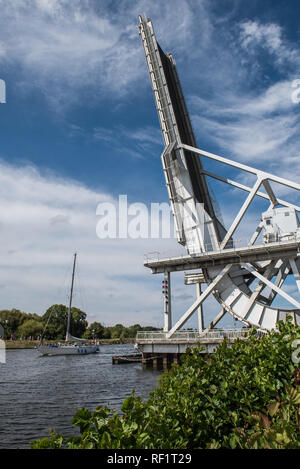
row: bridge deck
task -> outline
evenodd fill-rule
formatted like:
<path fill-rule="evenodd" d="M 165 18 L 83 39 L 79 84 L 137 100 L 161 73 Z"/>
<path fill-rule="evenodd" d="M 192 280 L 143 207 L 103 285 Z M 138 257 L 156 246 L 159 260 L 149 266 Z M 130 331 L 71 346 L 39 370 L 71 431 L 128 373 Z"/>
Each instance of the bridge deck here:
<path fill-rule="evenodd" d="M 203 353 L 213 353 L 216 349 L 223 341 L 226 337 L 229 343 L 233 343 L 237 339 L 247 339 L 247 329 L 243 329 L 241 330 L 213 330 L 203 334 L 193 331 L 178 331 L 170 338 L 166 337 L 167 332 L 138 332 L 136 338 L 136 348 L 144 354 L 180 354 L 185 353 L 187 348 L 193 348 L 200 344 L 204 347 Z"/>
<path fill-rule="evenodd" d="M 186 255 L 175 257 L 160 258 L 159 252 L 154 255 L 148 255 L 143 266 L 150 268 L 154 274 L 162 273 L 166 271 L 180 271 L 205 268 L 230 264 L 239 264 L 242 262 L 254 262 L 286 257 L 296 257 L 299 252 L 300 242 L 293 239 L 292 241 L 271 243 L 267 244 L 243 247 L 224 249 L 217 251 L 208 251 L 195 256 Z"/>

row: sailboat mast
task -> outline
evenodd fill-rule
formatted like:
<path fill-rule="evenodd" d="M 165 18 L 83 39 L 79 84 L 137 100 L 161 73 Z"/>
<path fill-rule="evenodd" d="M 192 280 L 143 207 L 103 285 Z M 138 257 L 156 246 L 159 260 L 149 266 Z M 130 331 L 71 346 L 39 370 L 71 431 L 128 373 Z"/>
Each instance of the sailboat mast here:
<path fill-rule="evenodd" d="M 68 340 L 69 333 L 70 329 L 70 323 L 71 313 L 72 301 L 73 291 L 74 281 L 75 269 L 77 253 L 75 253 L 74 256 L 73 266 L 72 277 L 71 286 L 70 297 L 68 313 L 67 329 L 66 336 L 66 340 Z"/>

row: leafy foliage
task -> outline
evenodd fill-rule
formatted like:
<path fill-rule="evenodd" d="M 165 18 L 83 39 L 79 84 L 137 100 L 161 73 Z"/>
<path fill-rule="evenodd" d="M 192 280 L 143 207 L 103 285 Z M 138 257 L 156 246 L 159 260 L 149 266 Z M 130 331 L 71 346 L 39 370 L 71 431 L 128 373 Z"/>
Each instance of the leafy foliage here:
<path fill-rule="evenodd" d="M 147 326 L 143 327 L 141 325 L 137 324 L 127 327 L 121 324 L 116 324 L 115 326 L 105 327 L 104 329 L 102 338 L 107 339 L 120 339 L 122 340 L 128 338 L 135 338 L 138 331 L 150 331 L 159 330 L 159 329 L 151 326 Z"/>
<path fill-rule="evenodd" d="M 68 307 L 64 305 L 60 304 L 61 305 L 55 304 L 48 308 L 42 318 L 43 322 L 48 325 L 45 331 L 45 339 L 57 339 L 61 340 L 65 338 L 66 331 L 68 312 Z M 81 337 L 85 331 L 88 324 L 86 320 L 86 313 L 77 308 L 72 307 L 71 311 L 70 330 L 71 334 L 77 337 Z"/>
<path fill-rule="evenodd" d="M 4 330 L 4 338 L 34 336 L 38 334 L 39 327 L 38 327 L 37 323 L 42 324 L 42 317 L 36 314 L 26 313 L 16 309 L 9 310 L 0 310 L 0 323 Z M 23 327 L 24 323 L 28 321 L 35 321 L 30 323 L 25 327 Z"/>
<path fill-rule="evenodd" d="M 60 447 L 75 448 L 123 449 L 142 448 L 156 449 L 211 448 L 257 448 L 278 447 L 299 448 L 299 384 L 295 375 L 297 364 L 292 361 L 293 344 L 295 339 L 300 337 L 300 328 L 289 323 L 279 323 L 279 332 L 273 331 L 262 337 L 258 337 L 253 329 L 246 340 L 240 338 L 231 346 L 225 341 L 209 359 L 201 353 L 200 347 L 187 351 L 181 366 L 173 366 L 171 370 L 162 375 L 159 387 L 151 393 L 148 400 L 144 401 L 133 393 L 123 403 L 121 415 L 99 405 L 93 413 L 86 409 L 79 409 L 71 423 L 78 426 L 82 436 L 62 439 L 60 434 L 55 441 L 53 433 L 49 441 L 49 449 L 57 441 L 61 442 Z M 47 439 L 32 442 L 32 448 L 47 447 Z"/>
<path fill-rule="evenodd" d="M 299 415 L 300 393 L 300 386 L 295 387 L 288 387 L 286 390 L 287 401 L 282 402 L 278 395 L 276 400 L 272 401 L 264 412 L 255 411 L 248 418 L 248 423 L 245 424 L 244 428 L 237 428 L 229 439 L 230 444 L 232 448 L 255 449 L 259 448 L 270 449 L 287 449 L 300 448 L 300 430 Z"/>
<path fill-rule="evenodd" d="M 22 312 L 16 309 L 6 310 L 0 310 L 0 325 L 2 325 L 4 332 L 5 339 L 34 338 L 38 338 L 44 330 L 43 338 L 50 340 L 61 340 L 65 337 L 67 321 L 68 307 L 60 304 L 55 304 L 48 308 L 44 315 L 34 314 Z M 94 322 L 89 325 L 86 320 L 87 314 L 74 306 L 71 311 L 71 325 L 70 323 L 71 334 L 77 337 L 83 337 L 87 339 L 118 339 L 135 338 L 137 331 L 149 331 L 158 329 L 151 326 L 142 327 L 138 324 L 126 327 L 120 323 L 114 326 L 104 327 L 100 322 Z"/>
<path fill-rule="evenodd" d="M 26 319 L 18 328 L 18 335 L 25 338 L 30 337 L 36 338 L 40 336 L 42 332 L 44 327 L 42 322 L 41 320 L 31 319 Z"/>
<path fill-rule="evenodd" d="M 101 323 L 97 322 L 92 322 L 87 329 L 84 334 L 84 338 L 91 339 L 99 339 L 103 338 L 104 330 L 105 329 L 103 325 Z"/>

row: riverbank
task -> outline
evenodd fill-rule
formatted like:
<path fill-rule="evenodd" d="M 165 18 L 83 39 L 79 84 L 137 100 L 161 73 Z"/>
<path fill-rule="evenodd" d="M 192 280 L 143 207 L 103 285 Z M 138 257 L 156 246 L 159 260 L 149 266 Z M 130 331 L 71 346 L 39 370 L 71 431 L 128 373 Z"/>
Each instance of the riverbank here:
<path fill-rule="evenodd" d="M 40 341 L 36 340 L 5 340 L 5 343 L 6 349 L 32 349 L 36 348 Z M 133 338 L 126 338 L 122 339 L 103 339 L 99 340 L 99 344 L 102 345 L 107 345 L 126 344 L 135 343 L 135 339 Z M 57 341 L 46 341 L 49 343 L 54 343 Z"/>
<path fill-rule="evenodd" d="M 21 340 L 5 340 L 5 343 L 6 349 L 31 349 L 36 348 L 37 344 L 38 346 L 39 341 Z"/>

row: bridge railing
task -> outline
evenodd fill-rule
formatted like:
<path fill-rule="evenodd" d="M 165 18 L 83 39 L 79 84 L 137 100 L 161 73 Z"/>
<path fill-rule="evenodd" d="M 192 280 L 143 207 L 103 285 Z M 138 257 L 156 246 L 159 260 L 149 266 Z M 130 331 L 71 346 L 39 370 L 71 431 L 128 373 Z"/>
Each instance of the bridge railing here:
<path fill-rule="evenodd" d="M 173 334 L 170 340 L 188 342 L 189 340 L 214 339 L 223 339 L 221 338 L 235 339 L 244 337 L 247 333 L 246 328 L 241 330 L 217 330 L 209 331 L 204 334 L 197 331 L 178 331 Z M 139 340 L 156 341 L 167 340 L 166 335 L 168 333 L 161 331 L 139 331 L 137 333 L 136 340 L 139 341 Z"/>

